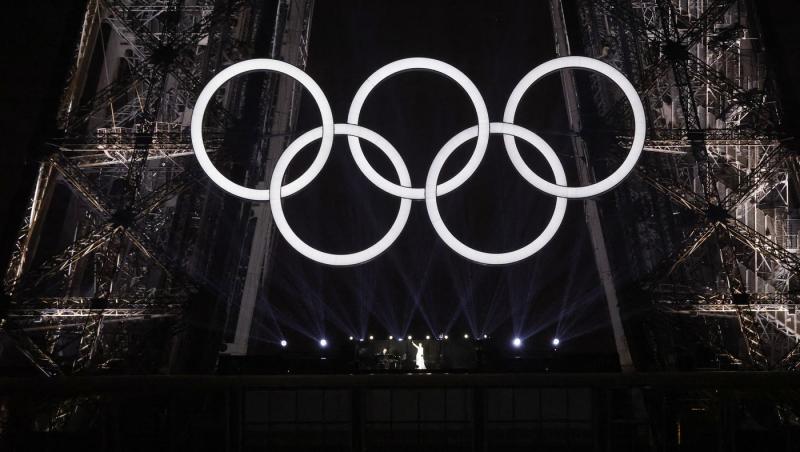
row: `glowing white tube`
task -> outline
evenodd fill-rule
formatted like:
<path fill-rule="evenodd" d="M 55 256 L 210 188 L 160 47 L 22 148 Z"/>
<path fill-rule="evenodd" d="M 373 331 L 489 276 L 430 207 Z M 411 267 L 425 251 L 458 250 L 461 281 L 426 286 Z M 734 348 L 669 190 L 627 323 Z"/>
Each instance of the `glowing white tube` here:
<path fill-rule="evenodd" d="M 360 264 L 375 258 L 383 252 L 398 238 L 406 224 L 411 209 L 411 199 L 401 199 L 397 217 L 388 232 L 377 242 L 371 246 L 361 251 L 348 254 L 333 254 L 320 251 L 308 245 L 296 235 L 287 221 L 283 212 L 281 198 L 285 195 L 279 185 L 289 164 L 296 154 L 307 145 L 323 136 L 322 128 L 318 128 L 305 133 L 297 138 L 285 151 L 279 158 L 275 166 L 270 185 L 270 190 L 278 195 L 273 195 L 270 204 L 276 226 L 290 246 L 305 256 L 314 261 L 333 266 L 347 266 Z M 410 177 L 407 169 L 399 154 L 390 143 L 376 133 L 368 129 L 358 126 L 346 124 L 336 124 L 334 133 L 356 136 L 368 140 L 385 153 L 397 171 L 400 182 L 404 184 L 410 184 Z"/>
<path fill-rule="evenodd" d="M 464 257 L 478 263 L 489 265 L 502 265 L 517 262 L 531 256 L 539 250 L 554 237 L 563 219 L 566 209 L 566 199 L 561 197 L 557 199 L 553 214 L 550 221 L 540 235 L 526 246 L 513 251 L 502 253 L 489 253 L 476 250 L 466 245 L 453 236 L 442 220 L 437 205 L 437 194 L 436 190 L 437 180 L 442 167 L 449 156 L 462 144 L 477 135 L 477 127 L 474 126 L 459 133 L 444 145 L 434 159 L 426 179 L 425 196 L 426 207 L 433 227 L 442 240 L 453 250 Z M 566 177 L 558 157 L 549 145 L 537 135 L 527 129 L 512 124 L 498 123 L 491 123 L 490 128 L 491 133 L 500 133 L 514 136 L 529 142 L 540 151 L 546 159 L 554 174 L 556 182 L 562 184 L 566 184 Z"/>
<path fill-rule="evenodd" d="M 569 56 L 551 60 L 540 65 L 524 76 L 512 92 L 507 103 L 503 119 L 507 123 L 513 123 L 517 108 L 524 94 L 534 83 L 547 74 L 567 68 L 590 69 L 606 76 L 619 86 L 630 103 L 633 113 L 635 127 L 634 136 L 629 153 L 618 169 L 606 178 L 593 184 L 581 187 L 566 187 L 566 182 L 553 184 L 539 177 L 529 168 L 520 155 L 513 136 L 505 136 L 504 140 L 507 151 L 514 166 L 521 175 L 536 188 L 551 195 L 573 199 L 593 197 L 610 190 L 623 181 L 633 169 L 643 149 L 646 132 L 646 120 L 644 108 L 636 90 L 623 74 L 608 64 L 591 58 L 575 56 Z"/>
<path fill-rule="evenodd" d="M 249 72 L 258 71 L 274 71 L 290 76 L 302 84 L 315 100 L 320 110 L 322 122 L 322 140 L 319 152 L 309 168 L 299 177 L 281 189 L 285 197 L 293 194 L 305 187 L 318 175 L 327 160 L 333 143 L 334 129 L 333 115 L 329 104 L 323 92 L 313 79 L 300 69 L 281 61 L 269 59 L 252 59 L 237 63 L 221 71 L 211 79 L 198 96 L 192 116 L 190 133 L 195 155 L 200 165 L 213 182 L 226 191 L 241 198 L 259 201 L 269 200 L 269 190 L 247 188 L 232 181 L 222 174 L 210 160 L 204 145 L 202 130 L 205 111 L 216 90 L 233 77 Z"/>
<path fill-rule="evenodd" d="M 451 179 L 441 184 L 438 188 L 438 194 L 445 194 L 459 187 L 474 173 L 481 161 L 487 149 L 489 136 L 489 116 L 484 100 L 474 83 L 460 71 L 451 65 L 438 60 L 427 58 L 408 58 L 393 62 L 381 68 L 371 75 L 359 88 L 352 101 L 348 116 L 348 124 L 358 124 L 360 113 L 364 103 L 369 94 L 385 79 L 401 72 L 420 70 L 432 71 L 444 75 L 454 81 L 466 92 L 473 104 L 476 111 L 478 122 L 478 139 L 474 152 L 464 168 Z M 354 160 L 364 175 L 374 184 L 386 192 L 398 197 L 418 200 L 425 199 L 424 188 L 413 188 L 408 184 L 396 184 L 384 178 L 372 167 L 364 155 L 357 137 L 350 136 L 348 141 Z"/>

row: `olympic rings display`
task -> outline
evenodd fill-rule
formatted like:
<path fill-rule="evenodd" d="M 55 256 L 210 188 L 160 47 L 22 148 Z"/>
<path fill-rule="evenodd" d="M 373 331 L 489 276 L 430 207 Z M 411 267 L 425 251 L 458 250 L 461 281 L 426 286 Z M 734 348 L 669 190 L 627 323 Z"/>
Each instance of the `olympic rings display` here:
<path fill-rule="evenodd" d="M 399 60 L 382 67 L 365 81 L 354 96 L 348 115 L 348 123 L 335 125 L 330 105 L 320 87 L 303 71 L 284 62 L 267 59 L 247 60 L 230 66 L 213 77 L 198 96 L 191 122 L 191 137 L 194 150 L 201 167 L 216 185 L 235 196 L 256 201 L 269 201 L 276 226 L 291 247 L 311 260 L 333 266 L 357 265 L 373 259 L 390 247 L 402 232 L 409 217 L 412 200 L 424 200 L 434 230 L 449 247 L 465 258 L 486 265 L 504 265 L 526 259 L 544 247 L 555 235 L 564 217 L 567 199 L 584 199 L 599 195 L 619 185 L 631 172 L 642 152 L 646 131 L 645 110 L 634 87 L 618 70 L 603 62 L 586 57 L 569 56 L 554 59 L 538 66 L 523 77 L 510 96 L 501 122 L 490 123 L 486 105 L 477 88 L 461 71 L 442 61 L 426 58 L 411 58 Z M 203 117 L 214 92 L 234 76 L 255 71 L 274 71 L 290 76 L 303 85 L 315 100 L 320 110 L 322 126 L 305 133 L 293 141 L 278 159 L 267 190 L 250 188 L 234 183 L 217 170 L 207 155 L 202 136 Z M 568 187 L 563 167 L 552 148 L 534 132 L 513 123 L 517 108 L 526 91 L 543 76 L 567 68 L 588 69 L 606 76 L 621 89 L 631 105 L 635 126 L 634 137 L 628 155 L 619 168 L 602 180 L 587 186 Z M 461 186 L 475 171 L 486 153 L 490 134 L 502 134 L 509 159 L 520 175 L 536 189 L 557 198 L 553 215 L 542 233 L 530 243 L 516 250 L 502 253 L 487 253 L 470 248 L 454 237 L 445 225 L 439 213 L 436 198 Z M 284 215 L 281 198 L 297 193 L 310 183 L 321 171 L 330 154 L 334 135 L 346 135 L 352 156 L 361 172 L 378 188 L 401 199 L 397 217 L 387 233 L 377 242 L 364 250 L 348 254 L 330 254 L 311 247 L 295 234 Z M 424 188 L 412 188 L 409 172 L 401 156 L 391 144 L 377 133 L 358 125 L 361 109 L 368 96 L 383 80 L 398 73 L 414 70 L 424 70 L 444 75 L 458 84 L 466 93 L 475 107 L 478 123 L 454 136 L 438 151 L 429 169 Z M 555 184 L 542 179 L 523 161 L 515 142 L 516 138 L 524 140 L 541 152 L 554 174 Z M 477 138 L 476 147 L 466 165 L 452 178 L 440 184 L 438 180 L 443 164 L 457 148 L 472 138 Z M 369 164 L 360 146 L 360 139 L 369 141 L 388 157 L 398 175 L 399 185 L 383 177 Z M 294 181 L 281 186 L 286 171 L 292 159 L 304 148 L 316 140 L 321 140 L 320 148 L 310 167 Z"/>

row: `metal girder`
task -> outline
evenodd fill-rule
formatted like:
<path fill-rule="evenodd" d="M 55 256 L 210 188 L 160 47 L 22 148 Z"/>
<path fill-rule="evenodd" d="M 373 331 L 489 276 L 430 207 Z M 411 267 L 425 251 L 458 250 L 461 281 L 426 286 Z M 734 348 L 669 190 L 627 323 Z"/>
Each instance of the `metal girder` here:
<path fill-rule="evenodd" d="M 800 256 L 794 253 L 790 252 L 767 237 L 761 234 L 744 224 L 738 221 L 731 221 L 725 224 L 725 229 L 730 232 L 731 236 L 740 241 L 770 257 L 788 270 L 796 275 L 800 275 Z"/>
<path fill-rule="evenodd" d="M 11 295 L 15 283 L 27 269 L 38 240 L 38 234 L 42 225 L 43 215 L 43 205 L 52 192 L 54 181 L 54 169 L 52 163 L 46 162 L 40 165 L 30 203 L 15 242 L 15 246 L 3 281 L 4 285 L 3 291 L 7 295 Z"/>
<path fill-rule="evenodd" d="M 104 245 L 112 235 L 119 231 L 121 227 L 111 223 L 107 223 L 74 242 L 60 253 L 52 256 L 35 269 L 31 270 L 20 276 L 18 280 L 13 282 L 10 295 L 20 298 L 23 302 L 31 297 L 31 293 L 46 279 L 64 271 L 68 268 Z"/>
<path fill-rule="evenodd" d="M 716 22 L 724 16 L 724 15 L 733 5 L 738 3 L 738 0 L 716 0 L 707 5 L 701 16 L 691 22 L 688 28 L 680 35 L 680 41 L 686 45 L 691 46 L 703 38 L 706 33 L 710 31 Z"/>
<path fill-rule="evenodd" d="M 14 324 L 19 324 L 29 319 L 35 319 L 40 322 L 53 321 L 61 322 L 65 320 L 83 318 L 98 315 L 107 318 L 136 318 L 144 320 L 152 318 L 169 316 L 176 317 L 180 315 L 184 304 L 149 304 L 139 305 L 125 303 L 124 307 L 96 309 L 86 308 L 27 308 L 13 309 L 9 311 L 8 317 Z"/>
<path fill-rule="evenodd" d="M 70 188 L 79 194 L 82 199 L 100 215 L 106 218 L 110 216 L 113 209 L 110 204 L 105 201 L 104 197 L 100 195 L 97 188 L 75 164 L 65 157 L 60 150 L 55 150 L 51 155 L 49 160 L 60 173 Z"/>
<path fill-rule="evenodd" d="M 791 160 L 796 160 L 798 155 L 797 151 L 783 146 L 778 146 L 770 151 L 764 156 L 756 167 L 751 170 L 746 180 L 742 182 L 729 194 L 722 201 L 725 206 L 730 209 L 750 198 L 760 186 L 765 183 L 781 168 L 790 163 Z"/>
<path fill-rule="evenodd" d="M 642 163 L 635 168 L 635 174 L 654 188 L 660 192 L 668 196 L 671 201 L 699 215 L 705 216 L 707 212 L 703 198 L 698 194 L 680 184 L 675 183 L 675 181 L 659 175 L 654 171 Z"/>
<path fill-rule="evenodd" d="M 41 350 L 30 338 L 29 336 L 22 331 L 7 327 L 0 328 L 0 332 L 4 333 L 13 340 L 17 348 L 44 376 L 53 377 L 63 375 L 63 371 L 58 364 L 54 362 L 50 355 Z"/>
<path fill-rule="evenodd" d="M 191 149 L 188 136 L 184 134 L 182 150 L 176 136 L 181 135 L 180 128 L 170 129 L 174 124 L 167 123 L 168 133 L 160 132 L 158 121 L 169 81 L 175 78 L 169 71 L 191 73 L 189 67 L 174 69 L 188 61 L 178 58 L 165 58 L 163 53 L 191 45 L 199 33 L 207 36 L 214 20 L 225 20 L 231 10 L 226 7 L 239 2 L 215 2 L 215 14 L 202 17 L 187 28 L 157 36 L 164 42 L 151 35 L 150 55 L 140 54 L 150 60 L 130 67 L 133 77 L 118 77 L 96 93 L 88 109 L 82 113 L 70 105 L 65 111 L 73 113 L 67 120 L 67 137 L 61 137 L 42 168 L 56 169 L 70 189 L 86 202 L 92 212 L 90 222 L 80 221 L 76 234 L 79 238 L 32 270 L 23 267 L 24 255 L 32 253 L 23 239 L 29 232 L 21 233 L 21 259 L 9 273 L 7 289 L 12 303 L 5 311 L 4 320 L 10 328 L 22 327 L 29 331 L 50 331 L 57 336 L 61 329 L 68 327 L 79 332 L 77 357 L 65 367 L 75 373 L 92 367 L 103 336 L 103 324 L 114 322 L 180 316 L 183 302 L 192 286 L 176 263 L 136 227 L 138 222 L 161 222 L 153 217 L 165 202 L 190 187 L 194 181 L 191 170 L 178 167 L 179 175 L 164 173 L 165 182 L 145 193 L 143 181 L 151 157 L 170 158 Z M 134 122 L 128 129 L 114 127 L 112 133 L 98 132 L 98 139 L 70 136 L 69 133 L 81 133 L 87 119 L 114 100 L 128 95 L 137 105 L 128 118 Z M 132 270 L 128 263 L 131 248 L 139 249 L 134 261 L 140 255 L 162 268 L 167 284 L 174 284 L 176 298 L 165 304 L 139 288 L 127 286 L 127 280 L 134 279 L 141 270 Z M 83 267 L 94 264 L 95 293 L 92 298 L 79 300 L 74 297 L 45 298 L 62 289 L 44 282 L 61 273 L 69 274 L 79 262 Z M 97 185 L 104 175 L 90 179 L 84 170 L 110 161 L 126 171 L 117 198 L 109 198 Z M 70 142 L 96 142 L 86 162 L 65 156 L 72 151 Z M 47 351 L 39 348 L 28 337 L 25 346 L 33 362 L 47 360 Z M 199 86 L 200 78 L 192 76 L 182 87 L 191 90 Z M 35 200 L 31 217 L 40 216 L 41 207 Z M 222 140 L 210 132 L 207 139 L 212 143 Z M 124 286 L 125 292 L 114 291 L 117 285 Z M 112 25 L 118 28 L 123 22 L 115 19 Z M 90 263 L 81 260 L 90 255 L 94 257 Z M 87 46 L 82 35 L 82 48 Z"/>
<path fill-rule="evenodd" d="M 184 91 L 194 92 L 198 89 L 202 81 L 183 67 L 187 62 L 182 57 L 187 47 L 197 43 L 188 36 L 207 36 L 217 21 L 224 20 L 236 11 L 244 2 L 240 0 L 230 0 L 222 6 L 217 5 L 212 12 L 186 29 L 171 32 L 162 39 L 155 37 L 145 25 L 137 23 L 135 13 L 117 23 L 127 25 L 134 24 L 130 31 L 144 45 L 142 53 L 144 57 L 139 65 L 130 65 L 129 69 L 133 72 L 134 79 L 116 79 L 93 96 L 92 102 L 88 107 L 74 113 L 68 120 L 68 134 L 79 132 L 93 115 L 122 98 L 139 99 L 137 80 L 145 84 L 144 89 L 151 89 L 153 83 L 163 82 L 166 73 L 170 73 L 180 81 Z M 125 10 L 126 6 L 121 2 L 108 2 L 104 8 L 111 13 L 117 8 Z M 212 105 L 218 115 L 225 116 L 220 106 Z M 157 102 L 157 97 L 150 100 Z"/>
<path fill-rule="evenodd" d="M 664 31 L 648 25 L 634 15 L 626 1 L 612 0 L 604 0 L 592 3 L 633 29 L 635 36 L 652 48 L 662 49 L 656 61 L 646 67 L 641 68 L 643 84 L 638 88 L 642 95 L 650 94 L 670 68 L 674 69 L 676 60 L 685 67 L 681 70 L 682 76 L 688 79 L 694 78 L 720 93 L 727 93 L 730 97 L 730 101 L 746 106 L 762 120 L 771 120 L 771 113 L 766 111 L 767 105 L 763 102 L 756 101 L 752 92 L 747 92 L 732 82 L 724 75 L 690 52 L 691 48 L 699 43 L 703 36 L 714 23 L 711 19 L 719 19 L 729 9 L 741 0 L 724 0 L 715 2 L 709 5 L 709 13 L 693 21 L 684 33 L 680 33 L 674 20 L 674 9 L 670 0 L 660 0 L 656 2 L 663 8 L 658 17 L 668 24 Z M 621 98 L 609 111 L 607 118 L 630 114 L 625 98 Z"/>
<path fill-rule="evenodd" d="M 790 282 L 800 269 L 800 257 L 780 243 L 796 229 L 772 207 L 788 200 L 784 169 L 797 166 L 797 152 L 785 146 L 776 121 L 777 111 L 768 98 L 758 56 L 745 53 L 750 49 L 757 51 L 747 20 L 752 20 L 744 0 L 674 1 L 631 2 L 624 0 L 587 1 L 587 23 L 600 41 L 589 39 L 605 57 L 607 47 L 636 50 L 622 63 L 639 86 L 658 122 L 648 132 L 645 148 L 652 156 L 640 163 L 639 177 L 699 218 L 680 246 L 641 281 L 660 306 L 679 306 L 685 312 L 709 316 L 713 312 L 701 305 L 733 306 L 729 313 L 736 317 L 748 360 L 756 369 L 774 365 L 775 355 L 763 326 L 786 337 L 790 330 L 777 319 L 757 313 L 760 302 L 793 303 L 793 294 L 748 293 L 749 284 L 757 290 L 776 290 L 772 279 L 761 282 L 767 272 L 788 291 L 796 284 Z M 703 263 L 719 262 L 729 290 L 720 290 L 719 272 L 707 286 L 685 287 L 666 296 L 661 290 L 675 283 L 675 276 L 668 285 L 662 276 L 672 276 L 676 268 L 713 236 L 714 246 Z M 626 100 L 619 96 L 610 102 L 598 93 L 605 122 L 626 123 Z M 648 168 L 646 163 L 657 157 L 675 162 L 672 178 L 663 176 L 658 165 Z M 618 132 L 620 145 L 628 145 L 631 139 Z M 749 202 L 760 192 L 770 193 L 770 197 Z M 738 8 L 731 23 L 726 17 L 731 8 Z M 729 78 L 730 68 L 738 66 L 737 78 Z M 593 12 L 601 12 L 600 20 L 594 21 Z M 690 185 L 701 188 L 699 196 Z"/>

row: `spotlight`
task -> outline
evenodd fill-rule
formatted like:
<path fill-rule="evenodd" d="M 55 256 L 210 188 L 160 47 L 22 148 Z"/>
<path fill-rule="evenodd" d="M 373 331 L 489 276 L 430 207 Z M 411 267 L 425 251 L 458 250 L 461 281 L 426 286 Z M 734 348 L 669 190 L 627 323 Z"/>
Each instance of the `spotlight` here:
<path fill-rule="evenodd" d="M 514 347 L 519 348 L 522 344 L 522 340 L 518 337 L 517 337 L 513 339 L 513 343 Z"/>
<path fill-rule="evenodd" d="M 430 340 L 430 336 L 428 335 L 426 335 L 425 338 L 426 340 Z"/>
<path fill-rule="evenodd" d="M 352 341 L 354 340 L 354 337 L 353 336 L 349 336 L 349 340 Z"/>
<path fill-rule="evenodd" d="M 446 340 L 449 339 L 448 335 L 444 335 L 444 337 L 442 337 Z"/>
<path fill-rule="evenodd" d="M 369 340 L 373 340 L 374 338 L 373 334 L 372 336 L 371 334 L 369 337 Z"/>
<path fill-rule="evenodd" d="M 488 338 L 488 335 L 487 334 L 483 334 L 483 338 L 486 339 Z"/>
<path fill-rule="evenodd" d="M 464 339 L 469 339 L 469 335 L 468 334 L 464 334 Z"/>
<path fill-rule="evenodd" d="M 389 338 L 389 340 L 393 340 L 393 336 L 390 335 Z"/>
<path fill-rule="evenodd" d="M 364 342 L 364 338 L 359 338 L 359 342 Z"/>
<path fill-rule="evenodd" d="M 328 343 L 326 339 L 322 338 L 324 339 L 320 339 L 319 343 L 322 348 L 327 347 Z"/>
<path fill-rule="evenodd" d="M 287 341 L 284 339 L 280 341 L 281 348 L 282 347 L 286 347 L 287 345 Z"/>
<path fill-rule="evenodd" d="M 398 339 L 399 342 L 402 342 L 403 340 L 402 336 L 401 338 L 400 336 Z"/>
<path fill-rule="evenodd" d="M 560 343 L 560 339 L 556 337 L 552 339 L 552 345 L 554 346 L 558 346 Z"/>
<path fill-rule="evenodd" d="M 408 340 L 412 340 L 412 336 L 410 335 L 408 335 L 407 338 Z"/>

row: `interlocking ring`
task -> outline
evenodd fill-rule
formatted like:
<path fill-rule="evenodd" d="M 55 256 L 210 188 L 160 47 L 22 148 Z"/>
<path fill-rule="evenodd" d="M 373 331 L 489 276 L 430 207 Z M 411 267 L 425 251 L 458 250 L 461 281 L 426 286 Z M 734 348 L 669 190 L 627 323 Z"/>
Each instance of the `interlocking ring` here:
<path fill-rule="evenodd" d="M 321 171 L 331 151 L 334 133 L 334 122 L 331 108 L 324 93 L 314 80 L 300 69 L 281 61 L 269 59 L 251 59 L 234 64 L 215 75 L 204 88 L 197 98 L 192 116 L 190 133 L 195 154 L 201 167 L 216 184 L 233 195 L 243 198 L 258 201 L 269 201 L 269 190 L 247 188 L 232 181 L 219 172 L 209 158 L 202 137 L 202 128 L 205 111 L 209 102 L 216 91 L 227 81 L 238 75 L 256 71 L 272 71 L 288 75 L 302 84 L 314 98 L 319 108 L 322 121 L 322 141 L 318 155 L 307 170 L 294 181 L 283 187 L 282 193 L 286 196 L 296 193 L 309 184 Z"/>
<path fill-rule="evenodd" d="M 411 200 L 402 197 L 397 217 L 386 235 L 373 245 L 364 250 L 349 254 L 331 254 L 320 251 L 308 245 L 297 236 L 288 223 L 283 212 L 281 199 L 284 195 L 280 185 L 289 164 L 296 154 L 310 143 L 324 136 L 322 128 L 317 128 L 302 135 L 290 144 L 279 158 L 274 169 L 270 184 L 270 190 L 274 193 L 279 190 L 280 195 L 273 198 L 270 204 L 274 220 L 278 229 L 290 245 L 299 252 L 317 262 L 334 266 L 350 266 L 360 264 L 373 259 L 387 249 L 397 239 L 404 228 L 410 213 L 411 205 Z M 397 173 L 401 184 L 410 185 L 411 181 L 407 168 L 401 156 L 389 142 L 375 132 L 357 125 L 343 124 L 336 124 L 334 128 L 334 134 L 346 135 L 366 139 L 375 145 L 389 158 Z"/>
<path fill-rule="evenodd" d="M 517 108 L 525 92 L 537 81 L 544 76 L 556 71 L 567 68 L 589 69 L 605 75 L 621 88 L 631 105 L 633 111 L 635 127 L 634 138 L 628 155 L 619 168 L 605 179 L 590 185 L 581 187 L 571 187 L 551 183 L 539 177 L 525 164 L 520 155 L 513 136 L 503 136 L 507 152 L 514 166 L 521 175 L 536 188 L 550 195 L 574 199 L 588 198 L 599 195 L 612 189 L 624 180 L 633 169 L 643 149 L 646 132 L 646 120 L 644 108 L 633 85 L 618 70 L 607 64 L 591 58 L 575 56 L 554 59 L 539 65 L 527 74 L 517 85 L 510 96 L 505 111 L 503 121 L 507 123 L 513 123 Z"/>
<path fill-rule="evenodd" d="M 437 154 L 428 172 L 425 188 L 425 200 L 428 214 L 434 228 L 440 237 L 449 247 L 462 256 L 475 262 L 490 265 L 502 265 L 517 262 L 533 255 L 552 239 L 560 226 L 566 211 L 566 198 L 557 197 L 556 203 L 552 217 L 545 229 L 537 238 L 527 245 L 514 251 L 502 253 L 491 253 L 479 251 L 469 247 L 453 236 L 444 223 L 439 213 L 436 199 L 438 195 L 437 188 L 437 182 L 442 167 L 451 154 L 461 145 L 478 134 L 478 128 L 474 126 L 459 133 L 446 143 Z M 490 123 L 490 132 L 521 138 L 529 143 L 542 153 L 553 171 L 556 182 L 560 184 L 567 184 L 566 176 L 557 155 L 547 143 L 532 131 L 513 124 L 497 123 Z"/>
<path fill-rule="evenodd" d="M 217 185 L 236 196 L 257 201 L 269 200 L 277 228 L 292 247 L 311 260 L 333 266 L 346 266 L 364 263 L 380 255 L 399 237 L 408 219 L 412 200 L 424 200 L 429 217 L 436 232 L 449 247 L 462 256 L 475 262 L 488 265 L 510 264 L 530 257 L 547 244 L 555 235 L 565 215 L 567 199 L 583 199 L 599 195 L 617 186 L 630 174 L 642 152 L 646 130 L 644 108 L 635 89 L 619 71 L 605 63 L 587 57 L 562 57 L 547 62 L 535 68 L 522 79 L 512 92 L 507 103 L 502 123 L 490 123 L 484 100 L 475 86 L 461 71 L 441 61 L 425 58 L 411 58 L 395 61 L 378 70 L 365 81 L 355 95 L 348 116 L 348 124 L 334 124 L 332 112 L 324 94 L 317 84 L 304 72 L 284 62 L 266 59 L 250 60 L 235 64 L 217 74 L 201 92 L 196 103 L 191 126 L 192 144 L 201 167 Z M 292 142 L 278 159 L 270 183 L 269 190 L 247 188 L 230 181 L 216 169 L 208 157 L 202 140 L 202 124 L 204 112 L 214 92 L 226 81 L 239 74 L 261 70 L 280 72 L 297 80 L 311 93 L 320 108 L 322 126 L 305 133 Z M 619 168 L 605 179 L 590 185 L 579 187 L 568 187 L 563 168 L 552 148 L 535 133 L 513 123 L 518 105 L 526 91 L 543 76 L 565 68 L 588 69 L 605 75 L 620 87 L 631 104 L 635 126 L 634 138 L 628 155 Z M 553 214 L 545 229 L 530 243 L 516 250 L 502 253 L 491 253 L 475 250 L 455 238 L 445 225 L 439 213 L 436 198 L 461 186 L 475 171 L 486 153 L 489 136 L 502 133 L 507 154 L 520 175 L 536 189 L 557 198 Z M 397 217 L 387 233 L 378 241 L 364 250 L 348 254 L 331 254 L 313 248 L 300 239 L 291 228 L 284 214 L 281 198 L 295 194 L 309 184 L 322 169 L 331 151 L 333 136 L 347 135 L 352 156 L 362 173 L 378 188 L 401 199 Z M 467 93 L 476 110 L 478 124 L 459 133 L 448 141 L 436 154 L 428 172 L 424 188 L 413 188 L 405 162 L 395 148 L 376 132 L 357 125 L 364 102 L 373 89 L 389 76 L 408 70 L 426 70 L 445 75 L 457 83 Z M 555 184 L 544 180 L 530 169 L 519 154 L 514 138 L 524 139 L 542 153 L 554 174 Z M 473 138 L 477 138 L 475 150 L 464 168 L 448 181 L 438 184 L 438 177 L 445 162 L 458 147 Z M 291 161 L 303 148 L 321 138 L 320 150 L 309 168 L 293 182 L 280 186 L 287 168 Z M 359 139 L 370 141 L 386 154 L 398 175 L 399 185 L 377 173 L 364 156 Z"/>
<path fill-rule="evenodd" d="M 466 92 L 475 108 L 478 119 L 478 140 L 474 151 L 470 159 L 462 170 L 438 188 L 439 194 L 446 194 L 463 184 L 476 170 L 487 150 L 489 137 L 489 115 L 484 101 L 477 88 L 470 79 L 460 71 L 452 66 L 437 60 L 426 58 L 408 58 L 393 62 L 381 68 L 370 76 L 359 89 L 353 99 L 348 116 L 348 124 L 358 124 L 360 113 L 364 103 L 369 94 L 385 79 L 401 72 L 424 70 L 442 74 L 454 81 Z M 386 179 L 374 170 L 364 155 L 357 137 L 349 137 L 348 141 L 354 160 L 361 171 L 372 183 L 386 192 L 398 197 L 420 200 L 425 198 L 424 189 L 400 186 Z"/>

